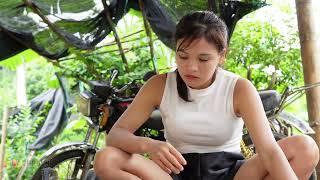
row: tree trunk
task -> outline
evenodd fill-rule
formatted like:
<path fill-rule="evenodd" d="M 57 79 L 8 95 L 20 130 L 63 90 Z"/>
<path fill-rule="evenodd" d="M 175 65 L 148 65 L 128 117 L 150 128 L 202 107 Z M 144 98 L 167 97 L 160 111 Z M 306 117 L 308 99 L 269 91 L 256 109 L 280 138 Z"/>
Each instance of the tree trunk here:
<path fill-rule="evenodd" d="M 2 179 L 3 175 L 3 170 L 5 159 L 5 148 L 6 140 L 7 124 L 9 116 L 9 108 L 5 107 L 4 108 L 3 116 L 2 127 L 2 134 L 1 138 L 0 155 L 0 179 Z"/>
<path fill-rule="evenodd" d="M 317 50 L 316 23 L 319 23 L 315 21 L 315 11 L 314 6 L 315 0 L 296 0 L 297 15 L 300 41 L 302 61 L 303 65 L 304 78 L 305 84 L 309 84 L 313 83 L 320 82 L 320 56 L 319 49 Z M 309 123 L 316 133 L 313 137 L 317 143 L 319 148 L 320 142 L 320 87 L 309 89 L 306 94 L 308 111 Z M 318 178 L 320 175 L 320 166 L 318 163 L 317 170 Z"/>

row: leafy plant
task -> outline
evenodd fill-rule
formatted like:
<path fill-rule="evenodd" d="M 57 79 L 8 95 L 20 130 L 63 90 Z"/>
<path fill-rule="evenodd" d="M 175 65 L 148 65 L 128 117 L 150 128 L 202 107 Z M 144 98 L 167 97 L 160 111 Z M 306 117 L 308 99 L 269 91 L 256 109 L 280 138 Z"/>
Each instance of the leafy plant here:
<path fill-rule="evenodd" d="M 15 179 L 23 166 L 30 152 L 28 148 L 29 144 L 33 143 L 36 138 L 36 134 L 35 134 L 37 130 L 41 125 L 44 121 L 46 116 L 52 105 L 50 102 L 45 104 L 44 109 L 36 113 L 32 113 L 30 107 L 22 107 L 17 115 L 14 116 L 9 119 L 8 128 L 8 135 L 6 144 L 6 165 L 7 163 L 6 171 L 8 175 L 9 179 Z M 29 167 L 24 174 L 23 178 L 29 179 L 32 175 L 35 170 L 38 166 L 38 163 L 36 163 L 40 157 L 43 151 L 37 151 L 33 160 Z"/>
<path fill-rule="evenodd" d="M 118 47 L 113 38 L 113 33 L 109 34 L 106 39 L 99 47 L 92 51 L 85 51 L 72 48 L 70 50 L 70 54 L 68 57 L 59 59 L 58 62 L 53 63 L 57 68 L 57 72 L 61 75 L 69 78 L 72 87 L 76 87 L 79 81 L 87 82 L 90 80 L 107 80 L 110 74 L 110 69 L 117 68 L 120 72 L 120 73 L 115 84 L 120 86 L 135 79 L 141 79 L 147 71 L 154 70 L 152 60 L 156 61 L 157 67 L 159 69 L 166 67 L 171 59 L 167 59 L 163 57 L 173 58 L 164 54 L 172 51 L 158 40 L 154 38 L 155 59 L 151 59 L 149 45 L 149 39 L 144 31 L 140 31 L 144 29 L 141 12 L 130 10 L 128 14 L 118 22 L 116 30 L 121 38 L 122 46 L 124 50 L 124 54 L 128 61 L 128 72 L 126 69 L 119 52 Z M 153 37 L 156 37 L 154 33 Z"/>
<path fill-rule="evenodd" d="M 287 86 L 295 86 L 302 82 L 302 67 L 300 55 L 300 50 L 298 45 L 298 37 L 296 33 L 289 37 L 280 33 L 280 31 L 269 23 L 267 23 L 256 21 L 245 20 L 239 22 L 237 27 L 235 30 L 232 38 L 230 44 L 228 59 L 226 63 L 226 68 L 243 76 L 252 81 L 255 86 L 259 89 L 275 89 L 282 91 Z"/>

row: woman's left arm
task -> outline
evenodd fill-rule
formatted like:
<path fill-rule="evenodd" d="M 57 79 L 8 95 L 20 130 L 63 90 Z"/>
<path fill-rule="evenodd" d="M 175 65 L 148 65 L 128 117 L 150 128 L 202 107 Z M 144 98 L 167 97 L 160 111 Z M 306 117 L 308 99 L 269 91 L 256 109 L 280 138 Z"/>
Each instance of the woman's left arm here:
<path fill-rule="evenodd" d="M 282 150 L 275 140 L 271 131 L 268 120 L 265 114 L 261 100 L 257 91 L 250 81 L 240 78 L 237 82 L 235 86 L 234 95 L 234 110 L 237 115 L 242 117 L 244 121 L 245 125 L 249 132 L 252 140 L 260 157 L 263 164 L 273 179 L 282 180 L 293 180 L 297 179 L 297 178 Z"/>

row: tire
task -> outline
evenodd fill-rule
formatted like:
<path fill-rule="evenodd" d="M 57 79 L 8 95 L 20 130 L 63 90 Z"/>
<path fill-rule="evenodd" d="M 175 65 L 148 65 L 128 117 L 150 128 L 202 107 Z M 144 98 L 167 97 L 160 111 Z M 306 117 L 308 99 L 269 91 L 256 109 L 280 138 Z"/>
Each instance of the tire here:
<path fill-rule="evenodd" d="M 254 154 L 255 152 L 255 148 L 253 143 L 249 135 L 250 134 L 244 134 L 242 138 L 243 141 L 246 147 L 248 147 Z M 288 137 L 284 135 L 279 133 L 273 132 L 274 137 L 276 141 L 280 140 L 286 137 Z M 309 179 L 310 180 L 317 180 L 317 174 L 315 169 L 314 169 Z"/>
<path fill-rule="evenodd" d="M 63 179 L 74 180 L 80 179 L 81 173 L 81 167 L 82 161 L 85 155 L 85 153 L 81 150 L 69 150 L 56 155 L 51 159 L 41 164 L 40 166 L 32 178 L 32 180 L 38 180 L 49 179 L 51 178 L 46 176 L 46 175 L 51 174 L 56 174 L 53 176 L 58 176 L 59 179 Z M 78 171 L 74 177 L 73 172 L 74 174 L 75 165 L 78 165 Z M 72 167 L 70 167 L 65 165 L 69 165 L 66 163 L 71 163 Z M 45 172 L 48 171 L 48 170 L 53 172 Z"/>

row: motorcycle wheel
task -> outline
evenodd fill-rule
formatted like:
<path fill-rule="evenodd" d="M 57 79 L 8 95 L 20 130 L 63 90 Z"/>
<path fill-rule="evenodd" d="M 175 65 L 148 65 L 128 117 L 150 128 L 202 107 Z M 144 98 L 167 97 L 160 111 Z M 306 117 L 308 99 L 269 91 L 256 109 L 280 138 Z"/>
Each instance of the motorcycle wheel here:
<path fill-rule="evenodd" d="M 82 172 L 81 168 L 83 159 L 84 159 L 85 153 L 81 150 L 69 150 L 56 155 L 52 158 L 42 163 L 32 178 L 32 180 L 52 179 L 51 175 L 52 176 L 56 176 L 60 179 L 62 179 L 75 180 L 80 179 Z"/>

